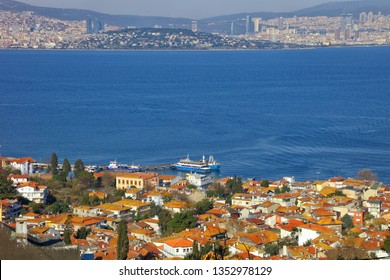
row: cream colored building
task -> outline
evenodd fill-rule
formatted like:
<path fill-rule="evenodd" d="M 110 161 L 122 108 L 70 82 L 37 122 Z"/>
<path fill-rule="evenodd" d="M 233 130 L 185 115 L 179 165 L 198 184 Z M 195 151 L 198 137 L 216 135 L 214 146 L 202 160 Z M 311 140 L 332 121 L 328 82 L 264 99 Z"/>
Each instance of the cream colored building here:
<path fill-rule="evenodd" d="M 136 187 L 137 189 L 141 189 L 145 188 L 145 186 L 149 185 L 154 186 L 158 186 L 159 182 L 159 180 L 158 173 L 150 173 L 136 172 L 134 173 L 121 173 L 116 176 L 116 188 L 119 189 L 128 189 L 132 187 Z"/>

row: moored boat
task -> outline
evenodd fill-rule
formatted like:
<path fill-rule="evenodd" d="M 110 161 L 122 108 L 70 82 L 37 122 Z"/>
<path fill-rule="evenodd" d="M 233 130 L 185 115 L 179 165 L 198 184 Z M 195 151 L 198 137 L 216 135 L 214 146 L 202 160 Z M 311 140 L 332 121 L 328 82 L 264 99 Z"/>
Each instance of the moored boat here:
<path fill-rule="evenodd" d="M 173 168 L 179 171 L 192 171 L 200 173 L 206 173 L 219 170 L 220 166 L 221 166 L 218 162 L 214 160 L 213 156 L 209 156 L 209 161 L 206 161 L 204 155 L 202 160 L 198 161 L 194 161 L 189 158 L 188 154 L 187 157 L 182 159 L 178 162 L 172 165 Z"/>

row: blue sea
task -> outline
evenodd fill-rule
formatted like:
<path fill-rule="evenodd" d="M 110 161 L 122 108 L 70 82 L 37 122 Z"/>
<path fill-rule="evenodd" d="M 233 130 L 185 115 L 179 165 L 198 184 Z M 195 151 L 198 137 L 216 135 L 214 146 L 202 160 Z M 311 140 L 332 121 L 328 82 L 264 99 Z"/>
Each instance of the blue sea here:
<path fill-rule="evenodd" d="M 111 160 L 144 165 L 173 163 L 189 154 L 192 159 L 200 159 L 202 155 L 212 154 L 222 165 L 220 176 L 236 175 L 244 177 L 276 179 L 285 176 L 294 176 L 300 180 L 327 178 L 338 175 L 346 177 L 354 176 L 359 169 L 369 168 L 377 173 L 382 181 L 390 183 L 390 63 L 390 47 L 376 47 L 372 48 L 336 48 L 301 50 L 249 51 L 150 52 L 56 51 L 0 51 L 0 135 L 1 155 L 15 157 L 30 156 L 39 161 L 47 160 L 54 151 L 62 161 L 65 156 L 71 161 L 81 158 L 87 164 L 107 165 Z"/>

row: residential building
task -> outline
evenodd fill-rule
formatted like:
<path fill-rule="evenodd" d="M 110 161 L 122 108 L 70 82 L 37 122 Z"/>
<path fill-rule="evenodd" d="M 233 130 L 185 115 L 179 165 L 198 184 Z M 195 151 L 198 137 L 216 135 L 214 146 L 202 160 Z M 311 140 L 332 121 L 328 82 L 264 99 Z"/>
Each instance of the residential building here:
<path fill-rule="evenodd" d="M 3 199 L 5 200 L 0 200 L 0 222 L 4 221 L 2 220 L 14 219 L 19 216 L 22 209 L 22 208 L 21 204 L 16 200 L 18 199 Z"/>
<path fill-rule="evenodd" d="M 193 243 L 195 243 L 193 241 L 186 238 L 178 238 L 174 239 L 168 240 L 163 243 L 163 250 L 162 252 L 166 257 L 171 258 L 176 257 L 183 258 L 188 254 L 192 252 Z"/>
<path fill-rule="evenodd" d="M 22 174 L 28 174 L 26 175 L 33 174 L 33 164 L 35 161 L 31 158 L 20 158 L 18 159 L 13 159 L 10 161 L 10 165 L 15 169 L 20 170 Z"/>
<path fill-rule="evenodd" d="M 24 174 L 20 175 L 10 174 L 8 177 L 8 179 L 12 181 L 14 186 L 15 186 L 21 183 L 26 183 L 28 180 L 29 176 Z"/>
<path fill-rule="evenodd" d="M 188 203 L 183 201 L 175 200 L 164 204 L 163 206 L 165 209 L 170 211 L 174 213 L 179 213 L 190 209 L 190 207 Z"/>
<path fill-rule="evenodd" d="M 288 193 L 281 193 L 283 194 L 278 194 L 271 197 L 270 200 L 271 202 L 280 204 L 281 206 L 288 207 L 295 206 L 297 198 Z"/>
<path fill-rule="evenodd" d="M 97 216 L 98 212 L 98 209 L 94 207 L 86 206 L 78 206 L 73 208 L 73 213 L 81 217 L 90 217 Z"/>
<path fill-rule="evenodd" d="M 211 185 L 211 177 L 205 174 L 191 173 L 187 174 L 186 173 L 186 178 L 189 184 L 191 184 L 200 188 L 208 186 L 210 183 Z"/>
<path fill-rule="evenodd" d="M 155 187 L 159 185 L 159 174 L 157 173 L 151 173 L 136 172 L 132 173 L 121 173 L 116 176 L 116 188 L 119 189 L 130 189 L 131 187 L 135 187 L 139 189 L 142 189 L 149 185 L 149 186 L 153 186 Z"/>
<path fill-rule="evenodd" d="M 41 186 L 36 182 L 27 182 L 21 184 L 17 187 L 17 191 L 24 197 L 29 200 L 38 203 L 46 203 L 47 196 L 48 192 L 48 190 L 46 186 Z"/>

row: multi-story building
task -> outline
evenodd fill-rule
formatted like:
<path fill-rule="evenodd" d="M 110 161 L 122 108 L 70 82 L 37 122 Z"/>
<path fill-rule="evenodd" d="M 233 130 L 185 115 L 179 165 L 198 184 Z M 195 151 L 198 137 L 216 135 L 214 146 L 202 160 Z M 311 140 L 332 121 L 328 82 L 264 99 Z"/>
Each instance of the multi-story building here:
<path fill-rule="evenodd" d="M 31 158 L 18 158 L 20 159 L 15 159 L 11 160 L 10 165 L 15 169 L 20 170 L 22 174 L 32 174 L 33 172 L 33 164 L 35 161 Z"/>
<path fill-rule="evenodd" d="M 139 189 L 143 189 L 144 188 L 148 185 L 156 187 L 159 183 L 159 178 L 158 173 L 148 173 L 137 172 L 133 173 L 122 173 L 117 175 L 116 178 L 116 188 L 119 189 L 128 189 L 132 187 L 135 187 Z"/>
<path fill-rule="evenodd" d="M 205 174 L 190 173 L 192 174 L 188 174 L 187 173 L 186 178 L 190 185 L 191 184 L 198 187 L 205 187 L 211 184 L 211 177 Z"/>
<path fill-rule="evenodd" d="M 46 203 L 47 196 L 48 192 L 48 190 L 46 186 L 41 186 L 36 182 L 27 182 L 21 184 L 17 187 L 17 191 L 24 197 L 29 200 L 38 203 Z"/>
<path fill-rule="evenodd" d="M 11 174 L 8 177 L 8 179 L 12 181 L 14 186 L 15 186 L 21 183 L 26 183 L 28 180 L 29 176 L 27 175 L 21 175 L 15 174 L 17 175 Z"/>
<path fill-rule="evenodd" d="M 22 207 L 20 203 L 15 199 L 3 199 L 5 200 L 0 200 L 0 222 L 4 221 L 2 220 L 13 219 L 17 217 L 18 217 L 22 209 Z"/>

